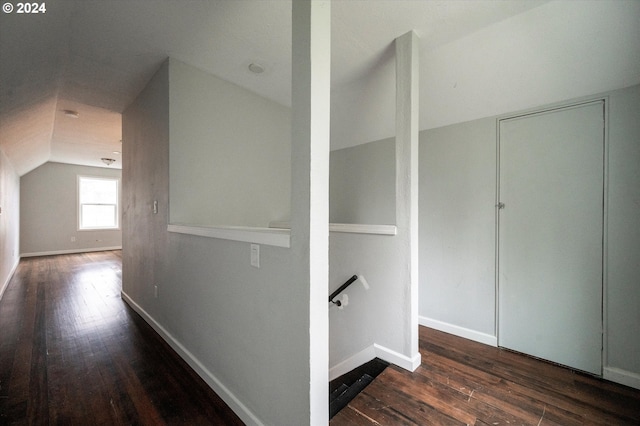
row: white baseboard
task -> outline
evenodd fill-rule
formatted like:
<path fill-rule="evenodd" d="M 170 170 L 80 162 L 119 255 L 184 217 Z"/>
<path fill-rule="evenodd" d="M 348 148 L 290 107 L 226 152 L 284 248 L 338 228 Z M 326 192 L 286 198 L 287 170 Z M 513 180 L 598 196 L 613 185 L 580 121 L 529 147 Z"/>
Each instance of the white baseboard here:
<path fill-rule="evenodd" d="M 374 344 L 375 352 L 376 356 L 381 359 L 398 366 L 406 370 L 413 372 L 420 366 L 421 362 L 421 355 L 419 352 L 411 357 L 405 355 L 394 351 L 377 344 Z"/>
<path fill-rule="evenodd" d="M 329 382 L 341 376 L 370 361 L 376 357 L 375 347 L 372 345 L 333 366 L 329 370 Z"/>
<path fill-rule="evenodd" d="M 89 248 L 79 249 L 60 250 L 41 252 L 25 253 L 21 254 L 21 257 L 32 257 L 45 256 L 65 254 L 69 254 L 82 253 L 104 251 L 117 250 L 121 250 L 123 246 L 114 246 L 112 247 Z"/>
<path fill-rule="evenodd" d="M 251 411 L 211 372 L 185 347 L 175 338 L 160 324 L 129 296 L 123 291 L 121 295 L 124 301 L 131 306 L 132 309 L 142 316 L 145 320 L 189 365 L 224 401 L 241 419 L 246 425 L 264 426 L 263 422 Z"/>
<path fill-rule="evenodd" d="M 377 344 L 373 344 L 330 368 L 329 373 L 329 381 L 333 380 L 349 372 L 371 360 L 377 357 L 385 361 L 410 371 L 414 371 L 421 365 L 421 356 L 419 352 L 411 358 Z"/>
<path fill-rule="evenodd" d="M 19 264 L 19 258 L 18 258 L 11 269 L 5 281 L 0 289 L 0 300 L 1 300 L 3 296 L 5 291 L 9 284 Z"/>
<path fill-rule="evenodd" d="M 640 374 L 635 373 L 620 369 L 612 367 L 603 367 L 603 378 L 607 380 L 628 386 L 636 389 L 640 389 Z"/>
<path fill-rule="evenodd" d="M 419 324 L 428 327 L 444 332 L 495 347 L 498 347 L 497 337 L 495 336 L 473 330 L 447 323 L 437 320 L 422 316 L 419 316 Z"/>

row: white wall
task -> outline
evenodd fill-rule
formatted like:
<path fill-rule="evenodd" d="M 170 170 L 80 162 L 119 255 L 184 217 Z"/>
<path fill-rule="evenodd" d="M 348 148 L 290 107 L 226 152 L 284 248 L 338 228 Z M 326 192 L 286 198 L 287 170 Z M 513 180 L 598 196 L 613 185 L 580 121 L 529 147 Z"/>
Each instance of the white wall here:
<path fill-rule="evenodd" d="M 356 281 L 337 298 L 348 297 L 348 305 L 339 308 L 331 303 L 329 310 L 329 357 L 330 375 L 332 379 L 341 375 L 376 357 L 398 365 L 411 371 L 415 369 L 414 363 L 419 361 L 408 348 L 410 333 L 407 327 L 409 307 L 411 302 L 408 290 L 408 278 L 402 270 L 408 260 L 402 255 L 401 247 L 405 242 L 397 236 L 356 234 L 332 232 L 330 236 L 329 257 L 329 291 L 333 291 L 354 274 L 365 278 L 369 289 L 360 281 Z"/>
<path fill-rule="evenodd" d="M 421 129 L 438 127 L 517 111 L 637 84 L 640 59 L 637 47 L 640 40 L 640 28 L 637 24 L 640 14 L 640 3 L 634 0 L 588 1 L 559 0 L 549 2 L 474 33 L 458 41 L 447 44 L 425 55 L 426 62 L 421 83 L 422 95 L 429 118 L 421 122 Z"/>
<path fill-rule="evenodd" d="M 496 117 L 493 117 L 421 132 L 420 174 L 420 323 L 490 344 L 496 344 L 495 265 L 496 141 Z M 640 303 L 640 216 L 637 211 L 640 200 L 640 128 L 637 118 L 640 114 L 640 85 L 604 94 L 609 100 L 608 214 L 607 219 L 605 306 L 605 377 L 640 388 L 640 361 L 637 355 L 640 351 L 640 318 L 637 314 Z"/>
<path fill-rule="evenodd" d="M 495 227 L 496 177 L 496 116 L 420 132 L 420 319 L 422 324 L 496 346 Z M 638 387 L 640 340 L 636 331 L 640 329 L 640 319 L 637 314 L 640 303 L 640 216 L 637 211 L 640 199 L 640 111 L 640 85 L 598 96 L 608 97 L 609 113 L 608 190 L 608 229 L 605 294 L 605 377 Z M 332 232 L 330 242 L 331 267 L 330 284 L 332 289 L 354 274 L 363 274 L 370 283 L 369 291 L 358 282 L 348 289 L 349 305 L 343 309 L 332 307 L 330 311 L 331 364 L 332 368 L 380 339 L 376 330 L 390 329 L 394 319 L 385 316 L 396 301 L 397 293 L 383 291 L 386 282 L 392 282 L 397 273 L 389 266 L 394 264 L 393 237 L 347 235 Z M 393 169 L 392 160 L 376 155 L 383 143 L 393 146 L 390 139 L 332 152 L 332 161 L 346 162 L 352 153 L 369 160 L 358 167 L 370 170 Z M 371 190 L 366 180 L 356 180 L 342 185 L 333 177 L 331 200 L 344 198 L 340 191 L 353 193 Z M 360 217 L 358 204 L 344 202 L 342 208 L 348 209 L 344 217 Z M 385 337 L 384 344 L 396 349 L 399 341 Z M 346 175 L 343 169 L 339 175 L 342 180 Z M 372 201 L 366 208 L 376 209 Z M 381 200 L 387 192 L 381 188 Z"/>
<path fill-rule="evenodd" d="M 118 248 L 122 246 L 122 230 L 78 230 L 78 213 L 77 180 L 78 175 L 116 178 L 120 179 L 122 170 L 94 167 L 90 167 L 48 162 L 21 177 L 20 190 L 20 251 L 22 256 L 91 251 Z"/>
<path fill-rule="evenodd" d="M 333 192 L 345 192 L 356 199 L 345 207 L 356 212 L 355 219 L 364 218 L 362 208 L 383 208 L 382 203 L 389 203 L 394 212 L 392 217 L 396 235 L 372 235 L 331 233 L 329 252 L 330 290 L 334 290 L 351 276 L 357 275 L 359 282 L 346 289 L 338 296 L 343 304 L 338 308 L 332 304 L 330 312 L 330 378 L 335 378 L 373 358 L 378 357 L 413 372 L 421 363 L 418 341 L 418 171 L 417 77 L 417 37 L 412 31 L 395 40 L 395 49 L 397 76 L 396 120 L 397 124 L 396 139 L 389 141 L 381 141 L 336 152 L 332 160 L 352 160 L 357 169 L 364 168 L 372 174 L 377 170 L 388 179 L 381 179 L 380 193 L 382 197 L 367 197 L 358 201 L 357 194 L 375 194 L 374 179 L 366 179 L 366 172 L 356 170 L 351 173 L 338 164 L 338 179 L 350 178 L 353 174 L 364 176 L 349 182 L 335 182 Z M 393 182 L 393 189 L 389 190 L 389 181 Z"/>
<path fill-rule="evenodd" d="M 495 345 L 495 215 L 496 165 L 496 129 L 495 119 L 488 118 L 421 132 L 420 165 L 420 310 L 423 324 L 437 326 L 428 321 L 439 321 L 459 328 L 456 333 Z"/>
<path fill-rule="evenodd" d="M 605 376 L 635 387 L 640 388 L 640 302 L 640 119 L 640 84 L 629 89 L 615 92 L 610 95 L 609 112 L 608 204 L 606 256 L 605 328 L 606 326 L 605 359 Z"/>
<path fill-rule="evenodd" d="M 420 130 L 484 118 L 638 84 L 640 65 L 640 25 L 640 3 L 636 0 L 559 0 L 549 2 L 475 32 L 463 38 L 420 53 Z M 394 135 L 394 112 L 385 109 L 393 98 L 393 68 L 385 54 L 384 61 L 356 86 L 333 93 L 332 132 L 332 148 L 337 149 L 383 139 Z"/>
<path fill-rule="evenodd" d="M 386 224 L 395 224 L 396 193 L 395 188 L 395 139 L 387 139 L 358 146 L 331 151 L 330 159 L 330 223 Z"/>
<path fill-rule="evenodd" d="M 123 296 L 126 295 L 160 323 L 164 322 L 161 303 L 171 307 L 171 299 L 164 297 L 168 293 L 167 276 L 169 267 L 167 226 L 169 211 L 169 109 L 168 62 L 165 62 L 138 97 L 123 113 L 122 225 L 123 235 Z M 154 300 L 154 284 L 159 286 L 159 300 Z M 158 214 L 153 214 L 154 200 L 158 202 Z"/>
<path fill-rule="evenodd" d="M 250 423 L 285 424 L 308 424 L 311 407 L 310 389 L 320 385 L 318 370 L 312 367 L 313 363 L 322 363 L 326 346 L 321 330 L 328 289 L 317 285 L 325 276 L 313 277 L 310 245 L 318 250 L 324 228 L 318 224 L 323 212 L 313 216 L 311 207 L 325 208 L 321 178 L 327 165 L 320 161 L 314 175 L 308 168 L 315 152 L 310 141 L 319 133 L 302 133 L 304 138 L 293 138 L 294 145 L 302 143 L 292 154 L 294 160 L 292 210 L 292 229 L 290 249 L 261 245 L 261 269 L 249 267 L 249 244 L 166 232 L 168 214 L 170 141 L 177 137 L 169 127 L 173 110 L 169 102 L 171 65 L 165 65 L 123 115 L 125 200 L 125 229 L 123 267 L 123 296 L 160 331 L 206 380 Z M 406 323 L 407 291 L 397 283 L 395 273 L 383 259 L 394 259 L 392 237 L 334 234 L 330 242 L 330 281 L 333 289 L 353 273 L 363 274 L 370 282 L 371 288 L 368 292 L 358 283 L 353 287 L 350 305 L 342 311 L 332 308 L 330 318 L 332 352 L 328 363 L 334 366 L 354 354 L 368 357 L 378 349 L 399 362 L 412 363 L 406 352 L 409 330 L 390 330 L 394 324 Z M 486 210 L 482 205 L 476 218 L 474 204 L 466 213 L 458 212 L 452 219 L 466 224 L 471 235 L 478 236 L 478 241 L 458 241 L 468 260 L 481 251 L 477 261 L 452 284 L 454 292 L 444 291 L 436 301 L 459 312 L 430 319 L 486 337 L 493 324 L 495 305 L 479 303 L 496 296 L 484 287 L 494 262 L 486 263 L 488 246 L 487 231 L 473 228 L 487 226 Z M 467 194 L 472 188 L 484 190 L 486 176 L 491 176 L 490 188 L 495 192 L 495 128 L 492 139 L 494 164 L 490 164 L 491 151 L 484 151 L 484 139 L 471 151 L 481 155 L 479 159 L 469 159 L 473 184 L 462 181 L 452 186 Z M 387 328 L 380 335 L 360 322 L 349 322 L 357 314 Z M 438 78 L 450 78 L 451 62 L 439 63 Z M 431 215 L 438 206 L 428 202 L 419 219 L 424 230 L 424 214 Z M 440 107 L 453 97 L 448 93 L 430 98 Z M 458 234 L 455 224 L 443 223 L 445 236 Z M 463 314 L 466 308 L 480 315 L 481 324 Z M 305 116 L 313 107 L 305 105 L 293 111 Z M 155 216 L 152 212 L 153 199 L 160 202 L 160 212 Z M 302 81 L 310 79 L 308 75 L 294 72 L 294 80 Z M 454 169 L 466 161 L 447 157 Z M 459 300 L 456 295 L 469 293 L 479 297 Z M 312 306 L 317 295 L 323 298 L 322 307 Z M 480 281 L 464 282 L 478 271 Z M 460 140 L 461 155 L 466 156 L 467 145 Z M 510 39 L 500 32 L 498 46 Z M 468 94 L 482 88 L 481 84 L 466 89 Z M 430 220 L 431 226 L 440 225 L 435 214 Z M 454 62 L 458 60 L 453 54 L 441 53 Z M 443 248 L 426 246 L 426 253 L 436 250 Z M 490 199 L 492 220 L 495 194 Z M 154 298 L 154 285 L 158 285 L 158 298 Z M 515 30 L 522 22 L 508 24 Z M 460 58 L 459 67 L 470 65 Z M 448 244 L 447 240 L 439 239 L 436 244 Z M 433 176 L 435 183 L 445 177 Z M 341 334 L 333 333 L 338 328 L 345 330 Z M 427 278 L 428 285 L 439 285 Z M 466 75 L 476 72 L 470 67 Z M 457 90 L 452 83 L 449 92 Z"/>
<path fill-rule="evenodd" d="M 165 63 L 123 115 L 123 236 L 123 297 L 138 312 L 172 345 L 247 424 L 289 425 L 326 424 L 328 419 L 326 400 L 328 392 L 327 354 L 328 326 L 326 303 L 327 262 L 328 230 L 316 224 L 328 221 L 328 158 L 329 154 L 328 101 L 328 69 L 310 71 L 317 64 L 328 64 L 329 3 L 314 1 L 294 3 L 294 49 L 298 54 L 294 62 L 296 79 L 293 83 L 294 105 L 307 104 L 296 109 L 299 116 L 292 119 L 295 136 L 290 162 L 296 159 L 291 174 L 293 196 L 291 248 L 260 245 L 260 269 L 250 266 L 250 243 L 167 232 L 169 213 L 169 164 L 173 159 L 170 145 L 182 134 L 170 128 L 171 118 L 183 110 L 170 102 L 173 66 L 171 60 Z M 244 168 L 243 158 L 228 159 L 234 169 Z M 181 148 L 197 154 L 203 148 L 195 143 Z M 312 62 L 307 48 L 320 49 Z M 158 200 L 159 212 L 153 213 L 153 200 Z M 311 97 L 309 87 L 323 96 Z M 158 287 L 158 297 L 154 297 L 154 286 Z"/>
<path fill-rule="evenodd" d="M 191 66 L 172 59 L 170 63 L 170 137 L 170 190 L 171 194 L 170 221 L 177 224 L 253 226 L 266 228 L 271 220 L 289 220 L 291 183 L 291 113 L 289 109 Z"/>
<path fill-rule="evenodd" d="M 20 178 L 7 157 L 0 148 L 0 206 L 1 210 L 0 217 L 0 298 L 1 298 L 19 261 L 20 199 Z"/>

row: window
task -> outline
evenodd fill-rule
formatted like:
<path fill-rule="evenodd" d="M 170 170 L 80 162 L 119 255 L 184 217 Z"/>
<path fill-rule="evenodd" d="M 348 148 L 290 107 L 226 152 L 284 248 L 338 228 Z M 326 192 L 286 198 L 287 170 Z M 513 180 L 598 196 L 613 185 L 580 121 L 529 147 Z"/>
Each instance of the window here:
<path fill-rule="evenodd" d="M 79 230 L 98 229 L 118 229 L 119 225 L 118 216 L 119 209 L 118 202 L 118 179 L 78 176 L 79 222 Z"/>

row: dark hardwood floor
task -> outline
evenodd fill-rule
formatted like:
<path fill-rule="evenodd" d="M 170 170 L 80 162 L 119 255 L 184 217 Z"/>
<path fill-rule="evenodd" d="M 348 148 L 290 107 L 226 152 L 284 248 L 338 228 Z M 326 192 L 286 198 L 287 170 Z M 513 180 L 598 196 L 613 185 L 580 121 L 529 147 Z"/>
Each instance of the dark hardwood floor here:
<path fill-rule="evenodd" d="M 640 425 L 640 391 L 596 378 L 519 354 L 470 341 L 431 329 L 420 327 L 420 351 L 422 355 L 422 364 L 413 374 L 391 365 L 330 421 L 331 425 L 574 425 Z"/>
<path fill-rule="evenodd" d="M 110 251 L 23 259 L 20 264 L 0 303 L 0 424 L 119 425 L 239 425 L 243 424 L 225 404 L 121 298 L 121 251 Z"/>
<path fill-rule="evenodd" d="M 23 259 L 0 303 L 0 424 L 121 425 L 239 425 L 243 424 L 224 403 L 120 297 L 121 281 L 121 252 L 113 251 Z M 332 425 L 640 425 L 640 391 L 598 379 L 551 364 L 421 327 L 420 336 L 421 366 L 413 374 L 391 365 L 330 421 Z"/>

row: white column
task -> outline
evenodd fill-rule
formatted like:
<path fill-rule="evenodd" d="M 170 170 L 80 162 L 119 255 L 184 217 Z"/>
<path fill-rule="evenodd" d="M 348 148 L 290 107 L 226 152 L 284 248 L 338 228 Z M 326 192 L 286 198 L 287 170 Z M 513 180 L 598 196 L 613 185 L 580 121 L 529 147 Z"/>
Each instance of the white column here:
<path fill-rule="evenodd" d="M 299 282 L 301 286 L 309 285 L 309 425 L 328 425 L 328 239 L 329 195 L 330 104 L 330 1 L 308 0 L 294 0 L 292 14 L 293 25 L 292 74 L 292 187 L 291 247 L 295 260 L 299 262 L 306 282 Z"/>
<path fill-rule="evenodd" d="M 411 358 L 414 370 L 420 365 L 418 326 L 418 167 L 419 96 L 418 85 L 419 80 L 418 41 L 416 34 L 411 31 L 395 39 L 396 57 L 396 223 L 398 227 L 398 237 L 402 239 L 402 247 L 404 263 L 403 282 L 407 308 L 406 313 L 406 330 L 404 351 Z"/>

